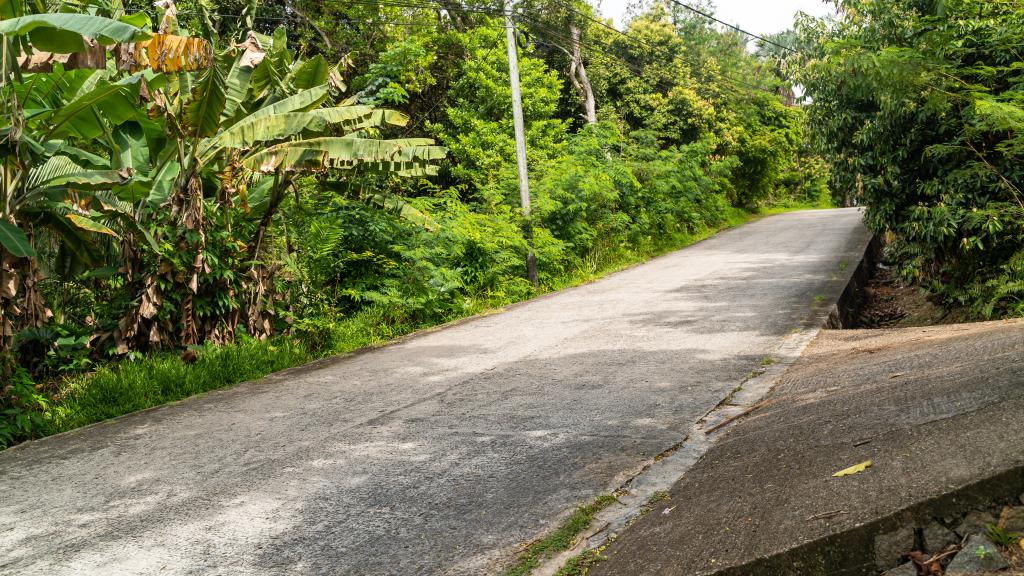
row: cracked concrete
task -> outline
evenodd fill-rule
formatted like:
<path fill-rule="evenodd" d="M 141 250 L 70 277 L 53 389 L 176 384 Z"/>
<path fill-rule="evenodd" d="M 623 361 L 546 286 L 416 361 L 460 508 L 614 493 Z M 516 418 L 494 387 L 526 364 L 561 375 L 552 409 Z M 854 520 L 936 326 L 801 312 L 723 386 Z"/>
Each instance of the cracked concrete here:
<path fill-rule="evenodd" d="M 554 528 L 574 507 L 623 484 L 659 454 L 681 442 L 696 424 L 769 356 L 776 355 L 796 330 L 815 328 L 844 283 L 839 266 L 860 259 L 869 236 L 856 209 L 789 213 L 764 219 L 596 282 L 364 353 L 343 357 L 0 452 L 0 574 L 474 574 L 498 572 L 523 544 Z"/>

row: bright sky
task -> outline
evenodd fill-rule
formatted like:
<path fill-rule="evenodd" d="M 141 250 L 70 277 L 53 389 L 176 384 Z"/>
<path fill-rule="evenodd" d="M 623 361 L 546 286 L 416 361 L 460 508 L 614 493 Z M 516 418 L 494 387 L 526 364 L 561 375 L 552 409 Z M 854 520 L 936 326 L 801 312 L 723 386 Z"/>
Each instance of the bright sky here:
<path fill-rule="evenodd" d="M 794 16 L 799 10 L 815 16 L 822 16 L 835 13 L 834 5 L 827 3 L 823 0 L 713 0 L 716 7 L 716 17 L 750 32 L 761 35 L 782 31 L 791 27 Z M 636 0 L 598 0 L 601 11 L 605 16 L 613 18 L 616 26 L 621 27 L 628 5 Z M 686 0 L 680 0 L 686 4 Z"/>

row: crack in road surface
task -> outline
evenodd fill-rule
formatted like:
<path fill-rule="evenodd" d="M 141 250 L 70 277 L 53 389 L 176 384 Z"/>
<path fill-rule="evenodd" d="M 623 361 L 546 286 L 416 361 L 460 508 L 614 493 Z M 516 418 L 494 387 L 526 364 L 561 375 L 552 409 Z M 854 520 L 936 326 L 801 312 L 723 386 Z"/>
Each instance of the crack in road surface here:
<path fill-rule="evenodd" d="M 858 261 L 869 236 L 856 209 L 796 212 L 766 218 L 601 280 L 362 354 L 352 355 L 0 452 L 0 573 L 21 575 L 196 574 L 476 574 L 496 572 L 524 543 L 551 529 L 575 507 L 617 486 L 653 457 L 680 443 L 695 425 L 798 329 L 814 321 L 816 296 L 835 293 L 839 263 Z"/>

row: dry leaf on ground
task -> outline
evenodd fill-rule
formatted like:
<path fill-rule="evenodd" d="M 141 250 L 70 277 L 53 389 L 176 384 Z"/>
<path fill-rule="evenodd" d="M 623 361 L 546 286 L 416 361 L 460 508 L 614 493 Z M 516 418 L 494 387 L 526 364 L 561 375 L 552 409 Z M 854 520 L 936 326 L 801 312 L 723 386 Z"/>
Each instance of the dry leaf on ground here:
<path fill-rule="evenodd" d="M 858 464 L 842 470 L 833 474 L 833 477 L 841 477 L 856 474 L 864 471 L 872 466 L 872 460 L 868 460 Z"/>

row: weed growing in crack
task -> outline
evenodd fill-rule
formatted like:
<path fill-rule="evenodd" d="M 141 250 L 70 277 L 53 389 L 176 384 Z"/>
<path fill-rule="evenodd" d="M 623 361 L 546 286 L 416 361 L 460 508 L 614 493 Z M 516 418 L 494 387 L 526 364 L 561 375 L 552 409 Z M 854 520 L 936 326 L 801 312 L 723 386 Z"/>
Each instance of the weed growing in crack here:
<path fill-rule="evenodd" d="M 519 562 L 505 572 L 505 576 L 526 576 L 544 560 L 548 559 L 556 554 L 572 547 L 576 542 L 577 536 L 590 526 L 595 514 L 617 501 L 615 495 L 601 495 L 594 502 L 577 508 L 569 518 L 554 532 L 530 545 L 523 554 Z"/>

